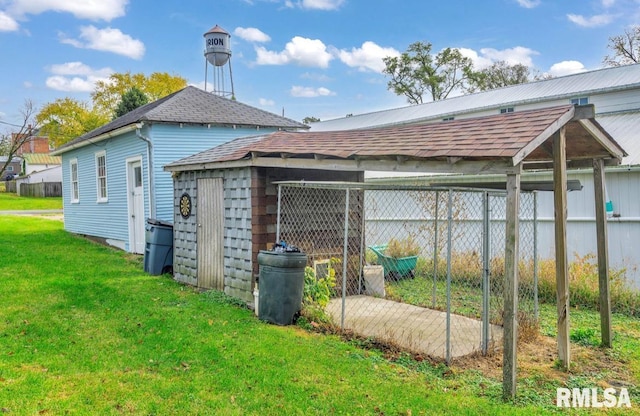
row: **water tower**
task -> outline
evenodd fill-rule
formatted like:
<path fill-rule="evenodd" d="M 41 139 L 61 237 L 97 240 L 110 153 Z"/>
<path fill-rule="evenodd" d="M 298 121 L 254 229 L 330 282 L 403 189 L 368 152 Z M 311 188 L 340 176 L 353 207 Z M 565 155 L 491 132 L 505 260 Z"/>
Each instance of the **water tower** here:
<path fill-rule="evenodd" d="M 204 34 L 205 42 L 205 48 L 204 55 L 206 59 L 205 64 L 205 92 L 207 89 L 209 63 L 213 68 L 213 89 L 212 93 L 229 98 L 235 98 L 230 59 L 231 55 L 230 44 L 230 34 L 217 25 Z M 230 84 L 230 89 L 227 85 L 227 77 Z M 228 66 L 228 76 L 226 71 Z"/>

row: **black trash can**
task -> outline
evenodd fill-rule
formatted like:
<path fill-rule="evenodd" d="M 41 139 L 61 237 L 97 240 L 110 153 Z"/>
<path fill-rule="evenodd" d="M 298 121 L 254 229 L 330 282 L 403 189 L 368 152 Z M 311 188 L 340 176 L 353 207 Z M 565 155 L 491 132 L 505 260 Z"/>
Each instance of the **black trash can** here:
<path fill-rule="evenodd" d="M 173 224 L 164 221 L 148 218 L 146 228 L 146 242 L 144 258 L 144 271 L 152 275 L 158 275 L 166 273 L 172 273 L 173 257 Z"/>
<path fill-rule="evenodd" d="M 307 255 L 301 252 L 285 251 L 263 251 L 258 254 L 259 274 L 259 286 L 258 315 L 259 319 L 278 325 L 289 325 L 293 323 L 295 315 L 301 310 L 304 286 L 304 273 L 307 262 Z"/>

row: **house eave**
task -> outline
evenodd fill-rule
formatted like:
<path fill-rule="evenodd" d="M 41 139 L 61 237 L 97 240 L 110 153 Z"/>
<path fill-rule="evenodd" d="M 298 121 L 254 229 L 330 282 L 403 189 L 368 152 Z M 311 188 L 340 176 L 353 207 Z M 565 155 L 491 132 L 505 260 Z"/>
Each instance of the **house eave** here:
<path fill-rule="evenodd" d="M 130 132 L 143 127 L 143 123 L 134 123 L 129 125 L 107 132 L 95 137 L 90 138 L 69 146 L 64 147 L 59 149 L 53 150 L 50 154 L 54 156 L 58 156 L 72 150 L 74 150 L 93 144 Z"/>

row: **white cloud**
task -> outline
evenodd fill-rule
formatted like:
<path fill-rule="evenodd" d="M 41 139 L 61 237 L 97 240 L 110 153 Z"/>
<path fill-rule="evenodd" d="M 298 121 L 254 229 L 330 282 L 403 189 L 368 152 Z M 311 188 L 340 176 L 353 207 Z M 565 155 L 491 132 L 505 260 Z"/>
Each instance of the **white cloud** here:
<path fill-rule="evenodd" d="M 350 52 L 346 50 L 340 50 L 338 54 L 339 57 L 342 62 L 351 67 L 355 67 L 362 71 L 367 71 L 367 70 L 381 73 L 385 67 L 383 60 L 383 58 L 390 56 L 399 56 L 401 53 L 393 48 L 384 48 L 371 41 L 367 41 L 363 43 L 361 48 L 352 48 Z"/>
<path fill-rule="evenodd" d="M 285 7 L 291 8 L 298 7 L 303 9 L 322 10 L 336 10 L 340 8 L 344 4 L 345 0 L 303 0 L 295 2 L 291 0 L 285 0 Z"/>
<path fill-rule="evenodd" d="M 294 97 L 310 98 L 322 96 L 333 96 L 337 94 L 328 89 L 323 87 L 315 88 L 311 87 L 293 86 L 290 91 L 290 95 Z"/>
<path fill-rule="evenodd" d="M 263 47 L 257 45 L 255 48 L 257 55 L 256 63 L 260 65 L 278 65 L 295 64 L 301 66 L 327 68 L 330 62 L 333 58 L 322 41 L 295 36 L 286 46 L 284 50 L 280 52 L 270 51 Z"/>
<path fill-rule="evenodd" d="M 259 104 L 262 106 L 266 106 L 271 107 L 275 105 L 275 101 L 263 98 L 260 98 L 259 100 Z"/>
<path fill-rule="evenodd" d="M 588 28 L 595 27 L 605 26 L 613 21 L 613 16 L 609 14 L 596 15 L 589 17 L 585 17 L 581 15 L 571 14 L 567 14 L 568 20 L 579 26 Z"/>
<path fill-rule="evenodd" d="M 488 67 L 498 61 L 503 61 L 510 65 L 521 64 L 529 67 L 533 66 L 532 56 L 540 54 L 539 53 L 531 49 L 525 47 L 517 46 L 517 47 L 500 50 L 489 48 L 482 48 L 479 53 L 474 50 L 465 48 L 458 48 L 462 55 L 471 58 L 476 69 L 483 69 Z"/>
<path fill-rule="evenodd" d="M 615 5 L 616 0 L 602 0 L 602 6 L 606 8 L 607 8 L 611 7 Z"/>
<path fill-rule="evenodd" d="M 118 29 L 108 27 L 104 29 L 99 29 L 92 25 L 81 27 L 80 40 L 68 38 L 61 36 L 61 42 L 80 48 L 84 48 L 110 52 L 126 56 L 135 59 L 141 59 L 145 51 L 145 47 L 142 42 L 123 33 Z"/>
<path fill-rule="evenodd" d="M 18 30 L 19 26 L 16 20 L 14 19 L 6 13 L 2 11 L 0 11 L 0 32 L 9 32 Z"/>
<path fill-rule="evenodd" d="M 33 86 L 33 84 L 29 81 L 24 81 L 23 84 L 24 87 L 28 89 L 32 88 Z"/>
<path fill-rule="evenodd" d="M 96 70 L 81 62 L 69 62 L 62 64 L 54 64 L 49 67 L 49 71 L 54 74 L 59 75 L 74 75 L 93 76 L 97 76 L 107 78 L 114 72 L 111 68 L 104 68 Z"/>
<path fill-rule="evenodd" d="M 70 13 L 77 18 L 95 20 L 110 21 L 115 18 L 124 16 L 129 0 L 10 0 L 6 9 L 13 15 L 18 16 L 23 16 L 29 14 L 35 15 L 50 11 Z"/>
<path fill-rule="evenodd" d="M 56 75 L 47 78 L 46 82 L 46 86 L 51 89 L 59 91 L 72 92 L 89 92 L 93 91 L 95 83 L 85 78 L 75 77 L 65 77 Z"/>
<path fill-rule="evenodd" d="M 478 69 L 482 69 L 488 67 L 493 63 L 491 59 L 482 56 L 476 51 L 471 49 L 465 48 L 457 48 L 463 56 L 469 58 L 473 61 L 474 67 Z"/>
<path fill-rule="evenodd" d="M 537 7 L 540 3 L 540 0 L 517 0 L 518 4 L 523 7 L 529 9 Z"/>
<path fill-rule="evenodd" d="M 520 46 L 515 46 L 517 47 L 498 50 L 491 48 L 483 48 L 480 50 L 481 56 L 489 60 L 493 63 L 497 61 L 504 61 L 510 65 L 520 64 L 531 67 L 533 66 L 532 55 L 538 55 L 539 53 L 531 49 Z"/>
<path fill-rule="evenodd" d="M 95 83 L 98 81 L 108 81 L 109 76 L 114 72 L 111 68 L 107 67 L 99 69 L 94 69 L 80 62 L 67 62 L 69 63 L 57 64 L 52 65 L 47 69 L 54 75 L 47 78 L 46 83 L 47 87 L 55 90 L 69 92 L 90 92 L 94 90 Z"/>
<path fill-rule="evenodd" d="M 331 81 L 331 78 L 324 74 L 319 73 L 315 73 L 305 72 L 299 78 L 322 82 L 327 82 Z"/>
<path fill-rule="evenodd" d="M 271 41 L 271 37 L 256 28 L 248 28 L 238 27 L 234 30 L 234 34 L 244 40 L 251 42 L 257 42 L 262 43 Z"/>
<path fill-rule="evenodd" d="M 563 61 L 550 66 L 549 74 L 555 77 L 583 72 L 587 70 L 582 63 L 578 61 Z"/>

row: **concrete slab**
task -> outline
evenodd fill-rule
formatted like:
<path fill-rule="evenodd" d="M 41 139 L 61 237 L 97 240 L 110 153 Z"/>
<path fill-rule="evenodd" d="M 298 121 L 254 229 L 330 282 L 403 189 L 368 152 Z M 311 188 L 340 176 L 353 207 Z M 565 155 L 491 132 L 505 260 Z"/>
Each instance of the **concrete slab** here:
<path fill-rule="evenodd" d="M 446 340 L 447 314 L 444 312 L 370 296 L 358 295 L 345 298 L 344 329 L 349 329 L 362 336 L 373 337 L 392 342 L 403 348 L 416 353 L 423 353 L 435 358 L 446 359 Z M 450 314 L 450 344 L 451 358 L 462 357 L 481 350 L 482 334 L 482 321 L 452 314 Z M 335 323 L 340 325 L 342 317 L 342 298 L 331 299 L 327 309 Z M 502 326 L 490 325 L 490 342 L 500 345 L 502 337 Z"/>

